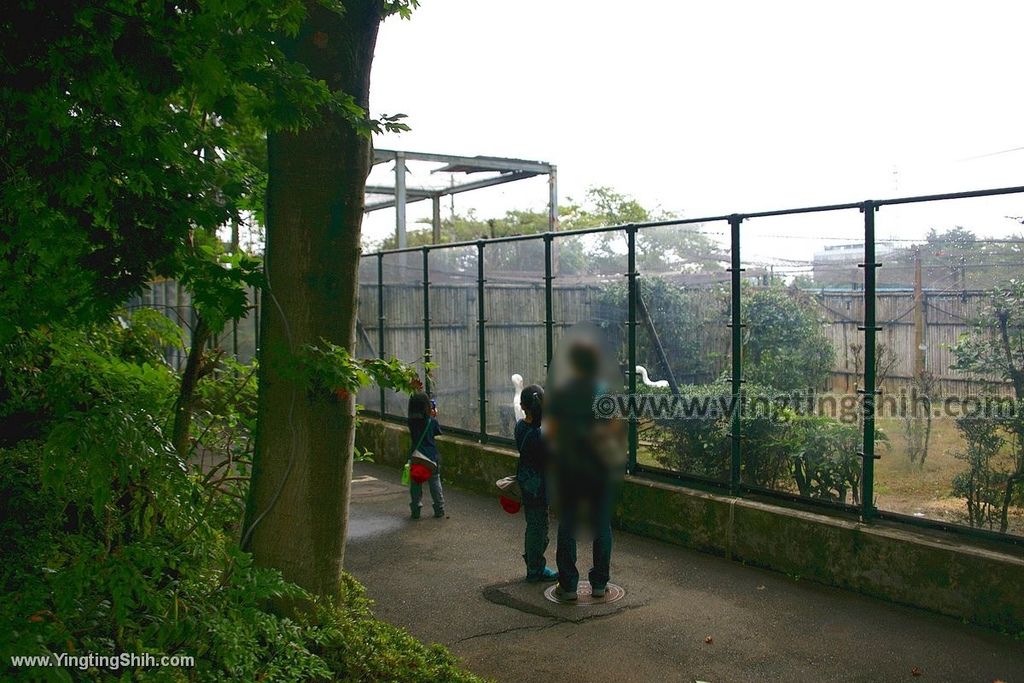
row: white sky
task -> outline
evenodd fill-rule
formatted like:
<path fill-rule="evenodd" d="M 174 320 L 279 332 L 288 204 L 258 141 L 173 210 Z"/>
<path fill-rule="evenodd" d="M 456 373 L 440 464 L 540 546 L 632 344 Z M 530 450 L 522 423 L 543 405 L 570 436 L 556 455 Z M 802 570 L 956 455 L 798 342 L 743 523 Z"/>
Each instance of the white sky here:
<path fill-rule="evenodd" d="M 371 101 L 374 114 L 406 112 L 413 132 L 377 138 L 377 147 L 538 159 L 558 164 L 560 196 L 580 197 L 587 186 L 607 184 L 648 204 L 694 216 L 1024 184 L 1024 150 L 966 161 L 970 157 L 1024 146 L 1024 89 L 1020 88 L 1024 2 L 824 2 L 539 0 L 425 0 L 409 22 L 390 18 L 381 29 L 373 71 Z M 939 207 L 886 208 L 878 214 L 879 236 L 918 237 L 931 225 L 942 228 L 962 224 L 990 237 L 1022 229 L 1002 216 L 1024 214 L 1024 197 L 1009 199 L 948 202 Z M 807 257 L 829 237 L 856 240 L 859 216 L 780 221 L 745 226 L 749 249 L 768 259 L 785 256 Z M 534 179 L 455 197 L 456 209 L 492 218 L 511 208 L 544 208 L 547 200 L 546 181 Z M 367 217 L 363 235 L 375 241 L 394 229 L 394 212 L 382 210 Z M 429 201 L 409 206 L 409 225 L 430 213 Z M 440 180 L 418 172 L 409 184 Z M 384 164 L 372 179 L 388 181 Z M 786 234 L 802 238 L 795 241 L 766 236 Z"/>

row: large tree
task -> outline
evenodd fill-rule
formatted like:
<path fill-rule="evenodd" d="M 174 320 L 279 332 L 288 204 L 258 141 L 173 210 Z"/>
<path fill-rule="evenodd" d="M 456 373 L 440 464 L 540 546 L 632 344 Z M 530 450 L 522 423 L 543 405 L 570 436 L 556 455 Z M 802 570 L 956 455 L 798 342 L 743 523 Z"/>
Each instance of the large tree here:
<path fill-rule="evenodd" d="M 315 123 L 290 131 L 272 131 L 268 137 L 269 173 L 266 208 L 266 285 L 262 323 L 261 369 L 257 445 L 243 543 L 252 551 L 258 564 L 280 569 L 285 577 L 317 595 L 335 595 L 341 585 L 354 434 L 355 404 L 352 394 L 313 391 L 305 374 L 295 371 L 305 348 L 325 342 L 349 351 L 353 348 L 364 184 L 372 163 L 370 129 L 348 111 L 325 111 Z M 388 13 L 407 13 L 411 4 L 364 0 L 345 0 L 343 7 L 309 1 L 305 20 L 296 35 L 282 38 L 282 51 L 335 93 L 344 93 L 362 112 L 368 109 L 370 71 L 379 24 Z"/>

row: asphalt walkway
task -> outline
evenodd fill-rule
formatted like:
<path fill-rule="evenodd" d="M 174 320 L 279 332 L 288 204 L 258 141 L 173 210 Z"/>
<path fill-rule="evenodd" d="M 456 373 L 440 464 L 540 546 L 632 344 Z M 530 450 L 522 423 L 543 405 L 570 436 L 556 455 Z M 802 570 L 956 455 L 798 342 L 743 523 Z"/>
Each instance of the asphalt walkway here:
<path fill-rule="evenodd" d="M 353 484 L 346 566 L 367 588 L 378 617 L 404 627 L 421 640 L 446 644 L 475 673 L 501 681 L 557 683 L 615 681 L 705 681 L 712 683 L 740 681 L 1024 681 L 1024 636 L 1016 638 L 960 623 L 953 619 L 808 582 L 617 531 L 612 560 L 612 581 L 626 588 L 626 597 L 615 605 L 600 608 L 556 605 L 543 599 L 544 587 L 519 581 L 525 572 L 521 557 L 523 518 L 506 514 L 495 499 L 447 488 L 449 518 L 431 519 L 428 499 L 421 521 L 408 519 L 408 494 L 394 469 L 358 462 Z M 580 569 L 584 577 L 589 565 L 589 543 L 580 545 Z M 555 526 L 552 522 L 549 567 L 554 565 Z"/>

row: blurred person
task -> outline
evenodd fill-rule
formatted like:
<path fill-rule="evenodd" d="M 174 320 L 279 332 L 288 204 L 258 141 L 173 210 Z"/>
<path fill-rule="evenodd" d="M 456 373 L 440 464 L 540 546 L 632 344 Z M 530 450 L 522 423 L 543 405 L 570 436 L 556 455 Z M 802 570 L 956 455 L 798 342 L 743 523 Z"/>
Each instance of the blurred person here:
<path fill-rule="evenodd" d="M 435 518 L 445 518 L 445 504 L 440 476 L 441 472 L 441 461 L 434 437 L 442 434 L 437 418 L 437 405 L 426 393 L 420 392 L 411 395 L 409 399 L 407 425 L 414 445 L 413 452 L 419 451 L 436 465 L 427 482 L 431 496 Z M 423 483 L 414 480 L 410 484 L 411 505 L 411 519 L 419 519 L 422 505 Z"/>
<path fill-rule="evenodd" d="M 520 391 L 520 406 L 525 416 L 515 424 L 514 436 L 519 455 L 516 474 L 516 480 L 519 485 L 526 524 L 523 556 L 527 570 L 526 580 L 531 583 L 556 580 L 557 576 L 555 571 L 547 567 L 544 555 L 549 543 L 548 526 L 547 472 L 549 464 L 549 449 L 541 431 L 543 415 L 544 389 L 533 383 Z"/>
<path fill-rule="evenodd" d="M 611 354 L 602 351 L 599 332 L 589 325 L 572 330 L 560 346 L 566 350 L 553 360 L 553 386 L 547 406 L 544 431 L 552 446 L 559 511 L 556 558 L 559 584 L 555 591 L 559 599 L 571 601 L 578 598 L 577 533 L 581 518 L 588 518 L 593 533 L 592 566 L 588 575 L 594 598 L 604 597 L 610 576 L 610 561 L 612 546 L 611 519 L 616 484 L 625 467 L 625 448 L 621 441 L 623 421 L 596 417 L 594 410 L 595 399 L 600 395 L 621 389 L 621 383 L 612 369 Z"/>

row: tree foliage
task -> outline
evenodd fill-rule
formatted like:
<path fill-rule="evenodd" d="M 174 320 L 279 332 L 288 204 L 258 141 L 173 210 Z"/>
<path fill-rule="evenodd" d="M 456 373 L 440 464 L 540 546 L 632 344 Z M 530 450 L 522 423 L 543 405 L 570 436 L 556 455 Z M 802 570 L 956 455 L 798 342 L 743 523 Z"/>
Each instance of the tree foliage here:
<path fill-rule="evenodd" d="M 834 349 L 825 334 L 824 320 L 809 298 L 794 289 L 775 284 L 767 287 L 750 288 L 742 299 L 743 311 L 742 316 L 746 325 L 743 338 L 743 376 L 749 381 L 773 387 L 781 391 L 802 391 L 819 389 L 824 385 L 834 361 Z"/>
<path fill-rule="evenodd" d="M 993 289 L 988 303 L 973 323 L 971 331 L 962 336 L 952 350 L 955 358 L 953 368 L 964 372 L 1002 377 L 1013 389 L 1013 397 L 1002 406 L 1002 410 L 990 414 L 964 415 L 956 421 L 967 447 L 956 456 L 967 463 L 968 469 L 957 476 L 953 484 L 954 492 L 965 498 L 968 522 L 973 526 L 984 526 L 1006 532 L 1009 522 L 1009 509 L 1012 504 L 1024 504 L 1024 381 L 1024 280 L 1011 280 L 1007 285 Z"/>
<path fill-rule="evenodd" d="M 265 173 L 263 135 L 268 128 L 298 129 L 328 112 L 339 114 L 364 131 L 404 126 L 395 116 L 372 120 L 348 95 L 333 90 L 282 55 L 279 38 L 297 33 L 307 5 L 300 0 L 237 0 L 219 3 L 114 1 L 100 4 L 83 0 L 43 4 L 20 0 L 5 9 L 0 31 L 6 50 L 0 63 L 2 114 L 0 185 L 0 283 L 0 340 L 45 321 L 64 319 L 87 321 L 107 313 L 141 288 L 149 276 L 191 274 L 191 280 L 218 290 L 217 278 L 237 279 L 234 273 L 209 269 L 208 251 L 193 244 L 197 231 L 212 234 L 247 211 L 261 208 Z M 390 3 L 400 10 L 409 3 Z"/>
<path fill-rule="evenodd" d="M 652 226 L 637 233 L 637 262 L 640 269 L 661 270 L 672 268 L 700 271 L 720 271 L 722 259 L 716 243 L 705 234 L 688 226 Z M 668 220 L 676 217 L 672 213 L 645 207 L 634 198 L 604 185 L 587 188 L 582 202 L 575 202 L 570 198 L 568 203 L 559 207 L 559 230 L 572 230 Z M 541 234 L 549 230 L 547 211 L 525 210 L 509 210 L 502 218 L 480 219 L 472 209 L 467 215 L 454 214 L 441 221 L 441 243 L 460 242 L 511 236 Z M 559 238 L 558 258 L 561 272 L 572 274 L 623 270 L 625 261 L 622 232 L 595 235 L 590 238 Z M 521 261 L 538 263 L 543 267 L 543 244 L 539 241 L 515 247 Z M 427 227 L 407 232 L 408 246 L 422 246 L 432 243 L 432 230 L 427 219 Z M 396 237 L 392 234 L 373 247 L 386 250 L 398 247 Z"/>
<path fill-rule="evenodd" d="M 264 285 L 260 260 L 223 248 L 217 231 L 235 222 L 261 222 L 267 176 L 266 131 L 296 131 L 330 115 L 363 134 L 404 127 L 400 115 L 372 118 L 349 96 L 285 57 L 281 44 L 298 33 L 308 10 L 345 13 L 345 3 L 268 0 L 218 2 L 35 2 L 15 0 L 0 19 L 4 47 L 0 84 L 0 401 L 0 525 L 6 545 L 0 573 L 0 648 L 3 676 L 13 676 L 9 655 L 129 652 L 194 655 L 197 670 L 83 670 L 79 675 L 98 680 L 471 680 L 441 648 L 425 648 L 401 631 L 374 621 L 359 588 L 350 578 L 334 600 L 316 600 L 240 549 L 241 515 L 251 473 L 257 392 L 256 366 L 241 366 L 205 348 L 210 335 L 246 312 L 245 288 Z M 343 349 L 302 347 L 294 362 L 310 394 L 353 391 L 371 381 L 409 391 L 416 372 L 394 361 L 352 362 Z M 189 338 L 161 312 L 142 310 L 128 315 L 118 307 L 159 274 L 176 279 L 189 291 L 198 319 Z M 311 600 L 314 611 L 297 617 L 274 613 L 266 606 L 282 596 Z M 187 344 L 196 371 L 178 375 L 164 361 L 163 351 Z M 408 15 L 416 0 L 374 3 L 380 14 Z M 68 680 L 68 672 L 54 667 L 54 680 Z M 184 400 L 190 420 L 178 422 Z"/>

